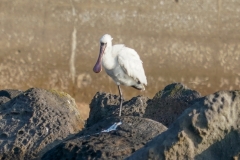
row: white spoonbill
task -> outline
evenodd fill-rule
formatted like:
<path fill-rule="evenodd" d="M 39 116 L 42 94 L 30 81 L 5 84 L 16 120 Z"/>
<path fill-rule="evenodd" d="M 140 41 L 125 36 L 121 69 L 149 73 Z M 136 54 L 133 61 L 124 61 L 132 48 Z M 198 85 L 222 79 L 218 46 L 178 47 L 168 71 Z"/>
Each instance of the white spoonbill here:
<path fill-rule="evenodd" d="M 121 116 L 122 104 L 123 100 L 122 93 L 120 86 L 120 85 L 124 85 L 133 87 L 136 89 L 141 90 L 145 90 L 144 84 L 145 85 L 147 85 L 147 81 L 146 78 L 141 59 L 135 50 L 124 46 L 123 44 L 112 45 L 112 37 L 108 34 L 106 34 L 101 37 L 100 42 L 100 51 L 98 59 L 93 69 L 94 72 L 97 73 L 101 72 L 103 66 L 106 72 L 114 81 L 118 87 L 119 92 L 120 96 L 120 107 L 119 116 Z"/>

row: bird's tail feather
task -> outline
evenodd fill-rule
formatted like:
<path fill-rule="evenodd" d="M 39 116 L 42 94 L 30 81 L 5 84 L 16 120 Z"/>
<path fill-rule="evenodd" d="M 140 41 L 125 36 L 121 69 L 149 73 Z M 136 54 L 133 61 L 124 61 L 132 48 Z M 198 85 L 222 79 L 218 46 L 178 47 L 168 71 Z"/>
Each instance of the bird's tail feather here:
<path fill-rule="evenodd" d="M 132 87 L 139 90 L 145 90 L 145 88 L 143 84 L 139 84 L 131 86 Z"/>

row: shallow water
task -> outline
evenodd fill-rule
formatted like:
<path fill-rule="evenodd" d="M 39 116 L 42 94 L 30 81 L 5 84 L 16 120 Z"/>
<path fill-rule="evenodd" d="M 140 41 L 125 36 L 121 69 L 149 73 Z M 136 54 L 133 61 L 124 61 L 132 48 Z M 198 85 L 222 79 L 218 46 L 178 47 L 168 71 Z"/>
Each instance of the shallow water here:
<path fill-rule="evenodd" d="M 4 1 L 0 12 L 1 18 L 0 32 L 2 33 L 0 39 L 0 88 L 5 89 L 18 89 L 25 90 L 31 87 L 62 90 L 70 94 L 79 102 L 89 103 L 97 91 L 103 91 L 118 94 L 117 87 L 104 71 L 98 74 L 93 73 L 92 69 L 97 59 L 99 48 L 99 38 L 106 33 L 112 34 L 114 44 L 123 43 L 127 46 L 135 49 L 142 59 L 148 82 L 145 92 L 141 92 L 130 87 L 122 87 L 125 99 L 141 94 L 151 98 L 160 90 L 170 83 L 177 82 L 183 83 L 190 88 L 199 91 L 203 96 L 219 90 L 233 90 L 240 89 L 240 67 L 239 63 L 240 53 L 240 34 L 239 30 L 240 20 L 240 3 L 228 0 L 216 2 L 212 0 L 207 2 L 197 1 L 163 1 L 153 0 L 148 2 L 133 0 L 115 1 L 103 0 L 98 2 L 92 1 L 45 1 L 36 1 L 24 0 L 14 2 Z"/>

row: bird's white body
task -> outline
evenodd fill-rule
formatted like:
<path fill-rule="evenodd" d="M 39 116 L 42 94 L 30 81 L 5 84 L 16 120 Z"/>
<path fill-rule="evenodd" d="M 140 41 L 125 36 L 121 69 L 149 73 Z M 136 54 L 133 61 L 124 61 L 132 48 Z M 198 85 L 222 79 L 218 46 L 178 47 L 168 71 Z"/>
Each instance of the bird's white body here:
<path fill-rule="evenodd" d="M 117 85 L 122 85 L 131 86 L 138 89 L 143 90 L 145 89 L 144 85 L 147 85 L 147 81 L 146 78 L 141 59 L 135 50 L 130 48 L 126 47 L 122 44 L 112 45 L 112 39 L 110 35 L 106 34 L 100 40 L 101 44 L 99 56 L 98 60 L 93 70 L 97 73 L 101 71 L 101 63 L 104 68 L 106 72 L 114 81 Z"/>
<path fill-rule="evenodd" d="M 144 90 L 144 86 L 141 84 L 147 85 L 147 82 L 145 74 L 143 68 L 142 61 L 141 61 L 139 56 L 136 51 L 123 45 L 114 45 L 113 47 L 109 46 L 109 51 L 107 52 L 103 55 L 102 64 L 106 72 L 114 81 L 117 85 L 121 85 L 132 86 L 136 88 Z"/>

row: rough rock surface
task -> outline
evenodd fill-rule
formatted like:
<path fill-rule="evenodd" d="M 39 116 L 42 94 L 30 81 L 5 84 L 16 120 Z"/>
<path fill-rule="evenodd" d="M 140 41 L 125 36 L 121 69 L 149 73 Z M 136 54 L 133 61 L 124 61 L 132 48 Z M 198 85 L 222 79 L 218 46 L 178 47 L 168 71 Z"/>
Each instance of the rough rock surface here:
<path fill-rule="evenodd" d="M 24 92 L 11 90 L 0 91 L 0 159 L 41 159 L 45 160 L 56 159 L 131 159 L 208 159 L 214 160 L 223 159 L 240 159 L 240 91 L 221 91 L 201 98 L 199 93 L 179 83 L 174 83 L 167 86 L 155 96 L 152 100 L 142 96 L 135 97 L 130 100 L 123 103 L 123 116 L 118 118 L 119 106 L 119 96 L 103 93 L 97 93 L 94 97 L 90 105 L 91 109 L 90 114 L 84 129 L 82 131 L 83 123 L 73 99 L 67 94 L 60 92 L 43 90 L 34 88 Z M 115 123 L 120 121 L 123 123 L 115 130 L 103 133 L 102 131 L 107 129 Z M 168 130 L 162 123 L 169 125 Z"/>
<path fill-rule="evenodd" d="M 156 137 L 142 148 L 126 159 L 128 160 L 151 159 L 193 159 L 197 160 L 204 159 L 218 160 L 233 159 L 239 159 L 240 151 L 240 91 L 220 91 L 197 100 L 190 108 L 186 109 L 182 115 L 173 123 L 167 131 L 161 134 Z"/>
<path fill-rule="evenodd" d="M 119 112 L 119 104 L 120 106 L 119 96 L 110 94 L 109 93 L 97 92 L 92 101 L 90 105 L 90 112 L 89 117 L 87 120 L 86 128 L 106 118 L 107 117 L 118 116 Z M 137 96 L 128 101 L 123 102 L 122 116 L 138 116 L 142 117 L 145 112 L 146 107 L 149 101 L 150 100 L 146 97 L 141 96 Z"/>
<path fill-rule="evenodd" d="M 0 97 L 2 105 L 0 107 L 0 159 L 22 159 L 36 159 L 41 157 L 41 155 L 54 146 L 60 143 L 61 140 L 68 137 L 82 129 L 84 124 L 79 113 L 76 109 L 75 101 L 66 93 L 54 91 L 48 91 L 41 89 L 33 88 L 23 92 L 10 90 L 0 91 Z"/>
<path fill-rule="evenodd" d="M 185 109 L 192 105 L 197 98 L 200 98 L 200 93 L 197 92 L 188 88 L 184 85 L 180 83 L 174 83 L 167 86 L 162 90 L 157 93 L 151 101 L 149 101 L 148 105 L 146 108 L 144 116 L 146 118 L 150 118 L 159 122 L 163 124 L 168 127 L 170 125 L 180 116 Z"/>
<path fill-rule="evenodd" d="M 150 140 L 157 135 L 161 133 L 167 129 L 164 125 L 152 120 L 134 116 L 129 116 L 125 117 L 111 117 L 107 118 L 100 122 L 80 132 L 77 136 L 70 140 L 65 141 L 45 154 L 42 159 L 46 160 L 50 160 L 54 159 L 63 160 L 69 159 L 73 160 L 78 159 L 123 159 L 130 155 L 137 150 L 142 147 Z M 105 130 L 111 126 L 115 122 L 120 122 L 121 120 L 122 124 L 116 128 L 118 129 L 107 133 L 103 133 L 100 131 Z"/>
<path fill-rule="evenodd" d="M 14 98 L 21 93 L 23 92 L 19 90 L 13 90 L 9 89 L 7 90 L 1 90 L 0 93 L 0 105 L 7 102 L 8 101 Z"/>

